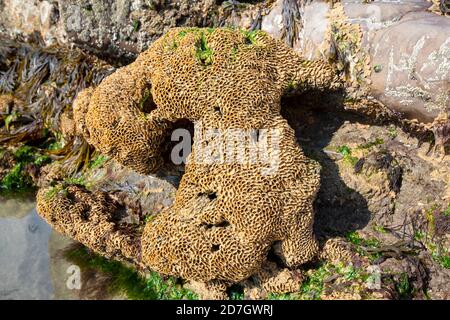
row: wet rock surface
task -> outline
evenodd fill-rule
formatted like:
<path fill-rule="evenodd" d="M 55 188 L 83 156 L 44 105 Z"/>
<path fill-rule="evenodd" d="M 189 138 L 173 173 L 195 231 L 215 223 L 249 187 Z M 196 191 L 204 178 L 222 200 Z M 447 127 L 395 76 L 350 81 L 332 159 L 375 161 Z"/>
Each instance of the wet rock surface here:
<path fill-rule="evenodd" d="M 356 95 L 350 89 L 349 93 L 353 100 L 368 95 L 375 98 L 402 117 L 408 119 L 416 119 L 420 122 L 430 123 L 440 114 L 448 114 L 450 105 L 448 87 L 450 73 L 449 64 L 449 39 L 450 18 L 427 11 L 432 3 L 422 0 L 396 2 L 374 1 L 340 1 L 332 7 L 327 3 L 322 1 L 309 2 L 298 7 L 297 14 L 300 20 L 297 24 L 297 33 L 292 42 L 293 47 L 307 57 L 316 59 L 331 58 L 342 64 L 342 68 L 352 75 L 349 80 L 350 86 L 356 88 Z M 262 19 L 262 29 L 277 38 L 285 37 L 291 23 L 284 13 L 287 2 L 280 0 L 274 3 L 269 12 Z M 344 10 L 342 15 L 336 11 L 340 6 Z"/>

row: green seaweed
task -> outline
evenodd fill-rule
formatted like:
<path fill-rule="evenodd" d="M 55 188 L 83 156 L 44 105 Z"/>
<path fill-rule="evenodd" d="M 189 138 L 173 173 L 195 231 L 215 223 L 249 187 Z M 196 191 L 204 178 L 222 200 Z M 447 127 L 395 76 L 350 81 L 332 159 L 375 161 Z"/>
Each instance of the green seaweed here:
<path fill-rule="evenodd" d="M 255 45 L 258 43 L 257 38 L 259 36 L 264 34 L 265 33 L 259 30 L 245 31 L 247 30 L 241 30 L 242 34 L 244 35 L 247 42 L 247 44 Z"/>
<path fill-rule="evenodd" d="M 391 139 L 395 139 L 396 138 L 398 134 L 397 130 L 395 126 L 390 126 L 388 130 L 388 135 Z"/>
<path fill-rule="evenodd" d="M 384 140 L 380 138 L 377 138 L 373 141 L 371 141 L 367 143 L 359 145 L 358 148 L 359 149 L 371 149 L 372 147 L 384 144 Z"/>
<path fill-rule="evenodd" d="M 342 145 L 342 146 L 337 147 L 336 151 L 343 155 L 343 160 L 353 166 L 358 162 L 358 158 L 353 156 L 352 157 L 352 153 L 351 149 L 347 146 L 346 145 Z"/>
<path fill-rule="evenodd" d="M 450 203 L 448 203 L 447 207 L 443 213 L 444 216 L 446 217 L 450 216 Z"/>
<path fill-rule="evenodd" d="M 13 111 L 12 113 L 7 116 L 6 117 L 4 120 L 4 124 L 6 128 L 7 131 L 11 130 L 10 129 L 10 124 L 16 121 L 20 118 L 20 112 L 16 111 Z"/>
<path fill-rule="evenodd" d="M 324 280 L 331 275 L 330 264 L 324 263 L 318 268 L 312 272 L 301 286 L 301 293 L 303 299 L 314 300 L 319 300 L 324 288 Z"/>
<path fill-rule="evenodd" d="M 237 60 L 238 49 L 236 46 L 232 48 L 231 53 L 231 61 L 233 62 Z"/>
<path fill-rule="evenodd" d="M 367 256 L 370 261 L 374 261 L 379 258 L 382 254 L 378 252 L 372 253 L 368 252 L 368 249 L 375 249 L 380 247 L 382 245 L 378 239 L 374 238 L 365 239 L 360 236 L 357 231 L 353 231 L 346 234 L 345 238 L 351 243 L 355 246 L 357 253 L 363 256 Z"/>
<path fill-rule="evenodd" d="M 238 285 L 234 285 L 230 287 L 229 294 L 230 300 L 244 300 L 244 290 L 242 286 Z"/>
<path fill-rule="evenodd" d="M 103 155 L 98 155 L 96 158 L 92 159 L 91 160 L 89 164 L 89 169 L 95 169 L 100 167 L 109 159 L 107 156 Z"/>
<path fill-rule="evenodd" d="M 165 280 L 157 273 L 153 272 L 146 278 L 133 269 L 120 262 L 107 259 L 90 251 L 86 247 L 82 246 L 67 251 L 65 255 L 68 259 L 83 269 L 91 269 L 96 270 L 110 277 L 110 282 L 108 288 L 109 294 L 125 294 L 129 299 L 136 300 L 173 299 L 197 299 L 197 296 L 191 291 L 184 288 L 172 277 Z"/>
<path fill-rule="evenodd" d="M 0 190 L 7 191 L 23 191 L 31 188 L 33 184 L 31 179 L 28 175 L 23 172 L 23 167 L 24 167 L 22 163 L 18 163 L 5 175 L 1 181 L 0 186 Z"/>
<path fill-rule="evenodd" d="M 196 57 L 203 65 L 208 65 L 212 64 L 213 60 L 213 52 L 208 46 L 205 34 L 202 32 L 199 40 L 197 44 Z"/>
<path fill-rule="evenodd" d="M 401 273 L 400 276 L 399 280 L 395 285 L 395 287 L 400 299 L 410 299 L 411 297 L 413 292 L 413 288 L 410 283 L 410 280 L 407 273 Z"/>
<path fill-rule="evenodd" d="M 382 65 L 377 64 L 377 66 L 376 64 L 373 68 L 376 73 L 378 73 L 382 71 Z"/>
<path fill-rule="evenodd" d="M 133 23 L 133 31 L 136 32 L 140 29 L 141 26 L 141 22 L 138 20 L 134 20 Z"/>
<path fill-rule="evenodd" d="M 3 177 L 0 181 L 0 192 L 22 192 L 31 191 L 34 187 L 34 183 L 26 169 L 29 164 L 33 165 L 38 168 L 50 162 L 51 161 L 50 157 L 41 153 L 42 151 L 36 148 L 26 145 L 22 145 L 15 150 L 12 154 L 14 159 L 14 164 Z"/>
<path fill-rule="evenodd" d="M 71 185 L 86 186 L 86 181 L 84 176 L 83 175 L 80 175 L 76 176 L 66 177 L 64 180 L 65 183 Z"/>
<path fill-rule="evenodd" d="M 373 230 L 378 232 L 381 233 L 386 234 L 387 232 L 387 231 L 383 226 L 376 224 L 372 227 Z"/>
<path fill-rule="evenodd" d="M 40 39 L 32 37 L 27 43 L 2 38 L 0 42 L 0 52 L 2 52 L 2 69 L 4 73 L 0 80 L 0 94 L 9 93 L 15 100 L 8 115 L 0 116 L 0 144 L 28 144 L 47 150 L 52 159 L 62 160 L 64 164 L 64 171 L 72 173 L 80 168 L 80 164 L 86 164 L 86 157 L 92 154 L 85 144 L 73 141 L 69 136 L 65 142 L 60 131 L 60 115 L 64 113 L 72 103 L 78 92 L 87 87 L 99 84 L 101 80 L 112 72 L 114 68 L 76 48 L 40 47 Z M 36 164 L 48 163 L 48 159 L 41 158 Z"/>

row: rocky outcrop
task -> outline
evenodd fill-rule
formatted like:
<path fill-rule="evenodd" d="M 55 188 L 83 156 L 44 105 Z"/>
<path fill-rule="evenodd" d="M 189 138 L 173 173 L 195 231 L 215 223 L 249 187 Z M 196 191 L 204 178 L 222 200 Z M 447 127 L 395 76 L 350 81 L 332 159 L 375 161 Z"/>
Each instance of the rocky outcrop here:
<path fill-rule="evenodd" d="M 6 32 L 13 35 L 27 35 L 36 31 L 41 34 L 46 44 L 73 44 L 88 50 L 104 58 L 111 59 L 116 62 L 118 57 L 122 61 L 130 61 L 147 48 L 155 40 L 165 33 L 169 28 L 177 26 L 209 26 L 220 23 L 221 15 L 220 7 L 212 0 L 193 1 L 189 0 L 175 1 L 153 0 L 135 0 L 113 1 L 89 0 L 70 0 L 46 1 L 28 0 L 24 1 L 6 0 L 0 3 L 2 27 Z"/>
<path fill-rule="evenodd" d="M 318 246 L 312 233 L 313 215 L 312 203 L 319 186 L 319 168 L 315 162 L 305 157 L 296 143 L 293 131 L 279 113 L 281 96 L 288 90 L 290 94 L 311 90 L 332 90 L 340 86 L 339 79 L 331 66 L 325 63 L 304 60 L 288 47 L 259 31 L 251 32 L 227 29 L 174 28 L 158 40 L 133 63 L 118 70 L 87 94 L 80 94 L 75 104 L 74 115 L 81 123 L 83 137 L 101 151 L 123 165 L 143 174 L 155 173 L 162 165 L 162 142 L 175 121 L 186 119 L 201 127 L 195 134 L 194 141 L 176 196 L 174 204 L 146 223 L 141 240 L 142 251 L 138 254 L 108 216 L 107 211 L 117 211 L 114 207 L 106 207 L 105 195 L 69 187 L 51 194 L 55 187 L 42 189 L 38 192 L 38 212 L 51 224 L 101 254 L 124 250 L 123 255 L 161 273 L 204 282 L 223 281 L 227 283 L 240 282 L 259 271 L 273 242 L 278 242 L 277 254 L 289 267 L 296 267 L 310 260 L 317 254 Z M 228 132 L 240 130 L 254 130 L 258 128 L 252 144 L 241 149 L 234 146 L 225 153 L 220 148 L 221 141 L 232 139 Z M 205 143 L 222 157 L 227 157 L 226 161 L 204 159 Z M 224 133 L 217 139 L 205 137 L 206 130 L 220 130 Z M 155 104 L 144 112 L 143 101 L 151 101 Z M 264 149 L 263 142 L 270 138 L 272 144 Z M 263 160 L 271 154 L 270 163 Z M 265 129 L 271 134 L 263 138 Z M 252 150 L 259 150 L 256 158 Z M 234 139 L 247 139 L 245 135 Z"/>
<path fill-rule="evenodd" d="M 364 112 L 365 105 L 383 104 L 395 113 L 395 116 L 423 123 L 432 123 L 437 117 L 444 117 L 447 123 L 444 130 L 448 131 L 450 65 L 449 61 L 450 39 L 450 18 L 427 11 L 431 5 L 430 1 L 404 1 L 393 3 L 381 1 L 361 1 L 336 3 L 332 6 L 323 1 L 302 2 L 297 6 L 298 28 L 297 36 L 292 39 L 292 46 L 310 60 L 325 58 L 335 61 L 340 69 L 348 76 L 347 108 Z M 275 2 L 268 14 L 262 17 L 262 29 L 276 37 L 283 37 L 283 30 L 288 30 L 290 21 L 285 13 L 286 5 L 289 1 L 280 0 Z M 443 125 L 438 121 L 434 126 L 435 131 Z"/>

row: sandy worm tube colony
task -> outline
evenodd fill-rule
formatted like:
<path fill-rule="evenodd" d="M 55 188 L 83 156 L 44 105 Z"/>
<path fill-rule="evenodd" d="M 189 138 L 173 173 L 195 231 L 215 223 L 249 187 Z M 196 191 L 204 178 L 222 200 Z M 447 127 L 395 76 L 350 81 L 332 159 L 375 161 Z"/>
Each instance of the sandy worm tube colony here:
<path fill-rule="evenodd" d="M 258 159 L 254 162 L 240 163 L 236 161 L 207 163 L 195 161 L 205 142 L 195 138 L 174 203 L 147 223 L 141 236 L 136 230 L 125 230 L 115 223 L 107 196 L 99 191 L 94 194 L 76 187 L 40 188 L 38 195 L 38 213 L 58 230 L 76 239 L 96 251 L 111 256 L 120 251 L 122 255 L 161 273 L 203 282 L 223 281 L 229 283 L 241 281 L 260 271 L 270 248 L 276 243 L 275 252 L 291 268 L 313 259 L 319 249 L 312 231 L 313 217 L 313 202 L 319 187 L 319 164 L 305 156 L 296 141 L 294 132 L 280 114 L 280 99 L 285 92 L 295 90 L 337 88 L 340 82 L 333 68 L 324 62 L 304 60 L 282 42 L 273 39 L 262 32 L 248 32 L 231 29 L 190 29 L 174 28 L 158 40 L 133 63 L 118 70 L 107 78 L 96 88 L 88 88 L 79 95 L 74 105 L 77 132 L 98 150 L 140 173 L 147 174 L 156 172 L 163 162 L 161 152 L 163 141 L 177 120 L 186 119 L 205 128 L 214 128 L 226 133 L 236 129 L 275 129 L 279 134 L 279 148 L 270 150 L 278 159 L 277 169 L 270 174 L 263 173 L 267 164 Z M 207 142 L 209 146 L 217 145 L 220 139 L 212 137 Z M 257 135 L 252 137 L 254 146 L 262 142 Z M 144 103 L 151 100 L 152 108 L 143 108 Z M 249 157 L 252 153 L 248 146 L 244 156 Z"/>

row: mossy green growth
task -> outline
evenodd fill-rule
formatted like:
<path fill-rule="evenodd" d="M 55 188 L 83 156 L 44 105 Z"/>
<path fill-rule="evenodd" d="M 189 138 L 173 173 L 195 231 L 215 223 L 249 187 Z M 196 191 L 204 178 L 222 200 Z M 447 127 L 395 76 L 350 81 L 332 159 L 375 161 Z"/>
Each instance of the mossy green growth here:
<path fill-rule="evenodd" d="M 380 257 L 381 257 L 381 253 L 377 252 L 373 253 L 368 252 L 368 249 L 374 249 L 379 248 L 381 244 L 379 240 L 375 238 L 365 239 L 364 239 L 355 231 L 346 234 L 345 238 L 351 243 L 354 245 L 357 253 L 363 256 L 367 256 L 368 257 L 370 261 L 374 261 Z"/>
<path fill-rule="evenodd" d="M 84 176 L 82 175 L 78 175 L 80 176 L 74 176 L 65 178 L 64 181 L 65 183 L 69 185 L 73 185 L 86 186 L 86 181 Z"/>
<path fill-rule="evenodd" d="M 33 153 L 35 151 L 34 150 L 31 146 L 25 145 L 24 145 L 15 150 L 14 152 L 14 156 L 15 160 L 21 163 L 26 163 L 31 162 L 33 161 L 35 157 Z"/>
<path fill-rule="evenodd" d="M 110 283 L 107 289 L 111 295 L 116 294 L 125 294 L 129 299 L 136 300 L 176 299 L 197 299 L 197 296 L 191 291 L 184 288 L 173 277 L 166 280 L 153 271 L 147 279 L 134 270 L 120 262 L 107 259 L 90 251 L 85 247 L 78 247 L 65 253 L 67 259 L 76 264 L 83 269 L 93 269 L 103 273 L 110 277 Z"/>
<path fill-rule="evenodd" d="M 331 275 L 332 273 L 330 269 L 330 264 L 324 263 L 318 268 L 312 272 L 302 285 L 301 290 L 302 298 L 312 300 L 316 300 L 320 299 L 320 297 L 323 291 L 324 285 L 324 281 L 327 277 Z"/>
<path fill-rule="evenodd" d="M 153 291 L 156 295 L 156 299 L 161 300 L 180 300 L 185 299 L 190 300 L 194 300 L 198 299 L 197 295 L 193 292 L 187 289 L 183 288 L 181 284 L 177 283 L 176 277 L 170 277 L 165 280 L 156 272 L 151 272 L 150 276 L 147 278 L 146 283 L 147 289 Z"/>
<path fill-rule="evenodd" d="M 258 36 L 265 35 L 265 34 L 263 31 L 259 30 L 255 30 L 249 31 L 245 30 L 241 30 L 242 33 L 245 37 L 248 44 L 256 45 L 258 42 L 257 40 Z"/>
<path fill-rule="evenodd" d="M 235 285 L 230 288 L 229 295 L 230 300 L 244 300 L 244 292 L 243 287 L 238 285 Z"/>
<path fill-rule="evenodd" d="M 395 285 L 395 287 L 400 299 L 410 299 L 413 293 L 413 288 L 410 283 L 409 278 L 407 273 L 401 273 L 400 276 L 399 280 Z"/>
<path fill-rule="evenodd" d="M 4 124 L 6 129 L 9 130 L 10 128 L 10 124 L 16 121 L 20 118 L 21 115 L 20 112 L 16 111 L 13 111 L 12 113 L 7 116 L 4 120 Z"/>
<path fill-rule="evenodd" d="M 433 242 L 429 235 L 425 236 L 426 241 L 422 241 L 422 243 L 425 242 L 424 244 L 428 251 L 430 252 L 433 259 L 436 262 L 442 267 L 448 269 L 450 269 L 450 255 L 447 248 L 445 248 L 442 244 Z"/>
<path fill-rule="evenodd" d="M 146 116 L 151 110 L 154 104 L 153 99 L 151 92 L 151 89 L 146 89 L 140 101 L 139 102 L 139 108 L 145 115 Z"/>
<path fill-rule="evenodd" d="M 312 272 L 302 286 L 301 290 L 302 294 L 302 299 L 320 299 L 326 283 L 330 277 L 335 277 L 342 278 L 347 281 L 367 281 L 370 275 L 362 269 L 354 266 L 350 264 L 347 265 L 343 263 L 333 264 L 327 262 L 323 262 L 321 266 L 317 269 Z"/>
<path fill-rule="evenodd" d="M 42 166 L 51 162 L 51 158 L 47 155 L 40 155 L 36 157 L 33 163 L 38 166 Z"/>
<path fill-rule="evenodd" d="M 380 241 L 374 238 L 366 239 L 362 238 L 357 231 L 353 231 L 346 234 L 345 238 L 351 243 L 357 246 L 362 246 L 370 248 L 378 248 L 380 245 Z"/>
<path fill-rule="evenodd" d="M 391 139 L 395 139 L 396 138 L 398 134 L 397 130 L 395 126 L 390 126 L 388 130 L 388 135 Z"/>
<path fill-rule="evenodd" d="M 267 296 L 267 300 L 297 300 L 299 299 L 298 294 L 292 293 L 286 293 L 282 294 L 274 293 L 270 292 Z"/>
<path fill-rule="evenodd" d="M 348 146 L 344 145 L 337 147 L 336 151 L 343 155 L 343 160 L 353 166 L 358 162 L 358 158 L 353 156 L 352 157 L 352 152 L 350 148 Z"/>
<path fill-rule="evenodd" d="M 18 163 L 9 171 L 7 175 L 5 175 L 1 181 L 0 186 L 1 186 L 1 190 L 6 191 L 19 191 L 28 189 L 32 187 L 32 182 L 30 177 L 23 172 L 24 165 L 22 163 Z"/>
<path fill-rule="evenodd" d="M 369 279 L 369 275 L 360 268 L 357 268 L 351 265 L 346 265 L 342 263 L 336 264 L 330 264 L 332 263 L 322 261 L 317 267 L 317 268 L 310 271 L 297 292 L 282 294 L 269 293 L 267 299 L 276 300 L 320 300 L 325 288 L 325 284 L 330 277 L 342 278 L 347 281 L 366 281 Z"/>
<path fill-rule="evenodd" d="M 62 149 L 64 144 L 62 140 L 55 140 L 57 141 L 52 141 L 48 143 L 47 148 L 47 150 L 52 151 L 58 150 Z"/>
<path fill-rule="evenodd" d="M 147 214 L 144 218 L 144 222 L 147 223 L 148 223 L 154 220 L 157 215 L 155 214 Z"/>
<path fill-rule="evenodd" d="M 376 73 L 378 73 L 382 71 L 382 66 L 378 64 L 373 67 L 373 68 Z"/>
<path fill-rule="evenodd" d="M 356 231 L 352 231 L 352 232 L 347 233 L 345 237 L 349 242 L 355 245 L 361 245 L 363 241 L 363 240 L 360 235 Z"/>
<path fill-rule="evenodd" d="M 107 156 L 103 155 L 98 155 L 98 156 L 90 161 L 89 165 L 89 169 L 95 169 L 100 167 L 109 159 Z"/>
<path fill-rule="evenodd" d="M 50 162 L 51 158 L 46 155 L 41 154 L 39 150 L 33 147 L 24 144 L 13 152 L 13 156 L 15 163 L 13 167 L 9 171 L 0 181 L 0 192 L 25 192 L 31 190 L 33 187 L 33 182 L 29 174 L 25 171 L 25 167 L 29 164 L 33 164 L 38 167 L 40 167 Z"/>
<path fill-rule="evenodd" d="M 450 269 L 450 256 L 447 252 L 447 254 L 432 254 L 433 257 L 435 261 L 439 263 L 440 266 L 447 269 Z"/>
<path fill-rule="evenodd" d="M 447 207 L 443 213 L 443 214 L 445 217 L 449 217 L 450 215 L 450 203 L 448 203 Z"/>
<path fill-rule="evenodd" d="M 415 231 L 413 238 L 416 241 L 421 242 L 424 247 L 429 251 L 434 261 L 438 263 L 442 268 L 450 269 L 450 254 L 447 248 L 443 247 L 443 245 L 439 243 L 434 243 L 434 237 L 430 233 L 422 231 Z"/>
<path fill-rule="evenodd" d="M 384 144 L 384 140 L 380 138 L 377 138 L 373 141 L 371 141 L 367 143 L 359 145 L 358 148 L 359 149 L 371 149 L 372 147 Z"/>
<path fill-rule="evenodd" d="M 138 20 L 134 20 L 133 23 L 133 31 L 135 32 L 139 30 L 141 25 L 141 22 Z"/>
<path fill-rule="evenodd" d="M 196 57 L 203 65 L 208 65 L 212 64 L 213 60 L 213 52 L 209 47 L 207 43 L 207 40 L 205 35 L 204 32 L 201 32 L 201 35 L 199 40 L 197 44 Z"/>
<path fill-rule="evenodd" d="M 185 37 L 188 33 L 201 33 L 204 31 L 200 28 L 196 27 L 187 27 L 189 28 L 184 28 L 178 33 L 178 37 L 181 38 Z M 215 30 L 212 28 L 208 28 L 208 30 Z"/>
<path fill-rule="evenodd" d="M 289 96 L 295 94 L 295 92 L 299 90 L 300 88 L 300 84 L 298 82 L 294 81 L 289 81 L 286 86 L 286 88 L 284 94 L 284 95 Z"/>
<path fill-rule="evenodd" d="M 239 50 L 237 46 L 234 46 L 231 51 L 231 61 L 233 62 L 237 60 L 237 57 Z"/>
<path fill-rule="evenodd" d="M 381 233 L 386 234 L 387 232 L 387 231 L 383 226 L 376 224 L 372 227 L 373 230 L 378 232 Z"/>

